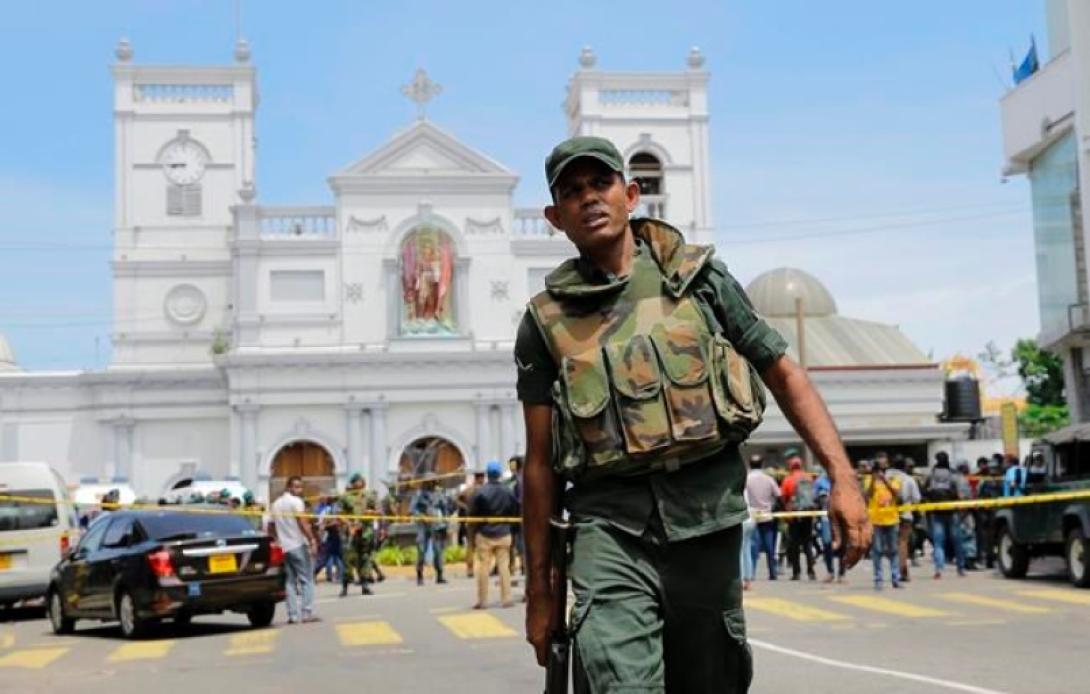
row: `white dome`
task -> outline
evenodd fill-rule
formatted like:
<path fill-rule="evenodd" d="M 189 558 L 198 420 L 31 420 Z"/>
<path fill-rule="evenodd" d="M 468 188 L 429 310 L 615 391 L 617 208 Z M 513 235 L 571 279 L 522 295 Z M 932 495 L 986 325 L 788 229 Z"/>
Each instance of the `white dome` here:
<path fill-rule="evenodd" d="M 0 371 L 9 371 L 18 370 L 14 354 L 10 346 L 2 334 L 0 334 Z"/>
<path fill-rule="evenodd" d="M 799 269 L 793 268 L 778 268 L 763 273 L 750 282 L 746 289 L 747 294 L 760 314 L 769 317 L 794 317 L 796 313 L 796 298 L 802 298 L 804 315 L 814 317 L 829 316 L 837 313 L 837 308 L 833 297 L 820 281 L 813 276 Z"/>

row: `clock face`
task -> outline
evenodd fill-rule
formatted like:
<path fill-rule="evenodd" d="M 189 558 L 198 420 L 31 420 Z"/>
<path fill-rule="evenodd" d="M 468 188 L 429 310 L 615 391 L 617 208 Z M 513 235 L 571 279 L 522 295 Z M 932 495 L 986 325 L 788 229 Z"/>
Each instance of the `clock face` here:
<path fill-rule="evenodd" d="M 205 163 L 205 156 L 201 147 L 191 140 L 179 140 L 170 144 L 164 152 L 161 161 L 165 174 L 170 181 L 179 185 L 189 185 L 198 182 L 204 173 Z"/>

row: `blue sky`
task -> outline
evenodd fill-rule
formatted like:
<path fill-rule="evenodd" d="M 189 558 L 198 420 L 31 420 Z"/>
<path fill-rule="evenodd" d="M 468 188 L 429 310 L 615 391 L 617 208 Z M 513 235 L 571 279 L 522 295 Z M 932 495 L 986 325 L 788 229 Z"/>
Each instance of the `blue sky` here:
<path fill-rule="evenodd" d="M 243 2 L 243 30 L 252 45 L 263 97 L 258 115 L 258 189 L 263 203 L 330 203 L 325 176 L 378 146 L 413 119 L 413 108 L 398 92 L 419 65 L 445 88 L 428 112 L 437 124 L 522 174 L 517 204 L 542 203 L 540 162 L 566 130 L 559 104 L 582 45 L 593 45 L 603 70 L 679 70 L 691 45 L 703 48 L 710 73 L 712 174 L 720 254 L 743 282 L 772 267 L 791 264 L 812 271 L 832 290 L 842 314 L 899 324 L 922 349 L 940 358 L 957 351 L 976 353 L 992 338 L 1004 347 L 1038 330 L 1028 188 L 1021 178 L 1002 183 L 998 99 L 1009 80 L 1008 50 L 1024 51 L 1033 32 L 1044 49 L 1044 2 L 1005 0 L 886 2 L 552 2 Z M 131 38 L 137 63 L 229 63 L 236 30 L 232 0 L 155 0 L 91 3 L 67 2 L 7 4 L 0 34 L 0 56 L 8 106 L 0 110 L 0 205 L 6 216 L 0 231 L 0 324 L 24 368 L 80 368 L 107 363 L 112 299 L 108 264 L 113 186 L 110 63 L 118 36 Z M 19 245 L 44 241 L 61 246 L 46 252 Z"/>

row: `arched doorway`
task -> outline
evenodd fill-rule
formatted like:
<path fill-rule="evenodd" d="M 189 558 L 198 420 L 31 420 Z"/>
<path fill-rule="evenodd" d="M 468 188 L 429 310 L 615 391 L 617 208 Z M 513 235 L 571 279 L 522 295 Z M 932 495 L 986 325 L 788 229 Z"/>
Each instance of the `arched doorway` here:
<path fill-rule="evenodd" d="M 288 478 L 295 475 L 302 477 L 304 486 L 304 496 L 308 498 L 329 493 L 335 493 L 336 486 L 334 459 L 324 447 L 311 441 L 299 440 L 285 445 L 276 453 L 271 464 L 269 498 L 271 502 L 283 492 Z"/>
<path fill-rule="evenodd" d="M 426 436 L 414 440 L 403 449 L 398 465 L 397 490 L 402 512 L 407 512 L 407 505 L 412 494 L 419 486 L 420 481 L 430 475 L 438 475 L 437 484 L 440 489 L 454 490 L 465 481 L 465 462 L 461 452 L 454 444 L 444 438 L 436 436 Z"/>

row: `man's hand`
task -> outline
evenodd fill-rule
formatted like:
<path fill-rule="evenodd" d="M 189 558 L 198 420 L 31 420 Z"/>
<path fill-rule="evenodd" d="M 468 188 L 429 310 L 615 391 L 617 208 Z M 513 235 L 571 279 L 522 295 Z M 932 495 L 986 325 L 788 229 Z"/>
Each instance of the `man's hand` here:
<path fill-rule="evenodd" d="M 845 569 L 850 569 L 863 557 L 871 543 L 872 529 L 863 499 L 854 477 L 847 476 L 832 482 L 828 511 L 828 516 L 831 524 L 833 548 L 835 552 L 843 548 L 843 560 Z"/>
<path fill-rule="evenodd" d="M 552 599 L 550 591 L 547 586 L 542 586 L 537 589 L 527 589 L 526 627 L 527 641 L 533 646 L 538 664 L 542 667 L 546 666 L 551 635 L 550 627 L 551 625 Z"/>

